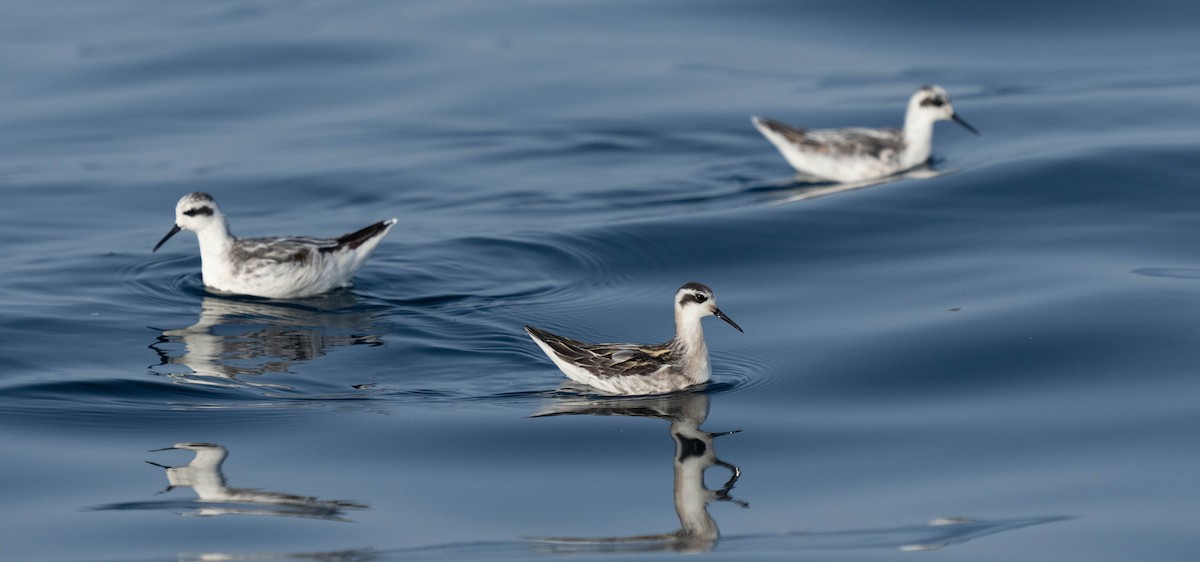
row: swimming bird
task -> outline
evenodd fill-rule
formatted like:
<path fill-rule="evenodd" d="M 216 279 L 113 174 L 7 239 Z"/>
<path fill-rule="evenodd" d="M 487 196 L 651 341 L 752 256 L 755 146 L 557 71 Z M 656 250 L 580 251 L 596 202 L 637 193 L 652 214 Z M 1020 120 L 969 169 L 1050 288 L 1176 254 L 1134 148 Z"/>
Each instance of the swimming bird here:
<path fill-rule="evenodd" d="M 862 128 L 807 130 L 756 116 L 752 118 L 752 123 L 782 154 L 797 171 L 837 182 L 854 182 L 884 177 L 904 171 L 927 162 L 930 158 L 934 123 L 941 120 L 952 120 L 978 136 L 978 131 L 957 115 L 945 90 L 937 85 L 926 85 L 918 89 L 910 98 L 903 129 L 885 128 L 876 129 Z"/>
<path fill-rule="evenodd" d="M 155 251 L 182 229 L 196 232 L 201 252 L 203 282 L 209 288 L 224 292 L 270 298 L 297 298 L 315 295 L 350 285 L 349 281 L 396 222 L 395 218 L 377 223 L 335 239 L 322 239 L 303 237 L 236 238 L 230 234 L 223 214 L 210 194 L 196 192 L 183 196 L 177 204 L 175 226 L 153 247 Z"/>
<path fill-rule="evenodd" d="M 676 334 L 673 339 L 663 344 L 647 345 L 620 343 L 590 344 L 564 337 L 527 325 L 525 329 L 533 340 L 570 379 L 610 394 L 635 395 L 667 393 L 707 382 L 711 374 L 701 321 L 705 316 L 716 316 L 743 332 L 736 323 L 717 308 L 713 291 L 703 284 L 692 282 L 679 287 L 675 295 L 674 317 Z"/>

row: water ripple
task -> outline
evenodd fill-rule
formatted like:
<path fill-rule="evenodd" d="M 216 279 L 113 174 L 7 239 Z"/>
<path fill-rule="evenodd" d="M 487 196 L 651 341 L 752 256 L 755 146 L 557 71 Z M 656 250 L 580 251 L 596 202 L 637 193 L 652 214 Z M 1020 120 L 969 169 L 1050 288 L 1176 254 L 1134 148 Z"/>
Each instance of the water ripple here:
<path fill-rule="evenodd" d="M 175 254 L 160 256 L 135 256 L 114 265 L 107 275 L 126 280 L 133 288 L 128 297 L 135 304 L 151 308 L 175 309 L 193 302 L 207 294 L 201 281 L 199 255 Z"/>
<path fill-rule="evenodd" d="M 712 352 L 713 378 L 708 388 L 710 392 L 724 394 L 741 394 L 765 390 L 776 386 L 784 374 L 783 363 L 776 358 L 762 354 L 744 353 L 735 353 L 731 351 Z"/>

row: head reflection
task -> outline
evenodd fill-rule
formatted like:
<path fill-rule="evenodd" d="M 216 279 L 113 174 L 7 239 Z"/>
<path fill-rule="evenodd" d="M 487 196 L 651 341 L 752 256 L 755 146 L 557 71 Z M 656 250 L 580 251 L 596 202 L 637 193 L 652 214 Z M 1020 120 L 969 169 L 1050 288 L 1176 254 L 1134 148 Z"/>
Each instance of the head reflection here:
<path fill-rule="evenodd" d="M 207 443 L 178 443 L 171 447 L 154 451 L 183 450 L 193 451 L 195 455 L 189 464 L 182 466 L 169 466 L 149 461 L 153 465 L 165 469 L 169 485 L 163 493 L 179 488 L 191 488 L 198 498 L 192 502 L 168 502 L 161 505 L 165 508 L 185 508 L 185 513 L 202 516 L 210 516 L 236 514 L 311 518 L 340 521 L 349 521 L 342 516 L 344 510 L 369 508 L 364 504 L 341 500 L 323 500 L 316 497 L 246 488 L 228 487 L 222 466 L 229 453 L 223 446 Z M 148 508 L 153 504 L 129 504 Z"/>
<path fill-rule="evenodd" d="M 161 366 L 184 365 L 193 373 L 167 373 L 172 377 L 188 382 L 206 384 L 221 384 L 221 379 L 235 379 L 243 383 L 266 387 L 283 386 L 260 382 L 250 382 L 244 377 L 289 372 L 293 364 L 310 361 L 326 354 L 334 348 L 349 345 L 382 345 L 380 335 L 371 335 L 373 314 L 357 310 L 357 301 L 349 292 L 338 292 L 319 298 L 293 302 L 252 300 L 240 297 L 205 296 L 198 321 L 187 328 L 165 330 L 150 347 L 158 353 Z"/>
<path fill-rule="evenodd" d="M 675 444 L 674 467 L 674 504 L 681 528 L 672 533 L 597 538 L 539 537 L 534 539 L 551 552 L 704 552 L 714 549 L 720 536 L 717 524 L 708 511 L 708 503 L 715 501 L 729 501 L 748 508 L 746 503 L 732 498 L 730 494 L 740 475 L 740 468 L 718 459 L 714 446 L 715 438 L 737 432 L 711 433 L 699 428 L 708 416 L 709 395 L 697 392 L 649 397 L 582 399 L 564 399 L 537 413 L 533 417 L 586 414 L 647 417 L 668 420 Z M 721 488 L 714 490 L 707 489 L 704 482 L 704 471 L 713 465 L 729 470 L 729 477 Z"/>

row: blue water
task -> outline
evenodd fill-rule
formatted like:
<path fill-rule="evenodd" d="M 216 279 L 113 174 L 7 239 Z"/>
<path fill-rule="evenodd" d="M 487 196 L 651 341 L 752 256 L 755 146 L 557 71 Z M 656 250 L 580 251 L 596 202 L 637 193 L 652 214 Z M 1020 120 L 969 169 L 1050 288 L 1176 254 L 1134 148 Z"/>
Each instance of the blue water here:
<path fill-rule="evenodd" d="M 0 560 L 356 560 L 658 559 L 689 551 L 728 560 L 1194 560 L 1200 460 L 1200 252 L 1200 128 L 1200 5 L 1193 2 L 521 2 L 13 2 L 0 26 Z M 348 290 L 306 300 L 276 302 L 205 294 L 194 237 L 185 232 L 152 255 L 181 194 L 212 192 L 238 235 L 335 235 L 396 215 L 401 220 Z M 707 283 L 746 334 L 707 320 L 715 380 L 702 392 L 637 401 L 583 397 L 558 388 L 564 378 L 522 332 L 525 322 L 587 340 L 660 342 L 670 336 L 671 295 L 688 280 Z M 750 125 L 755 114 L 806 126 L 896 126 L 910 92 L 925 82 L 943 85 L 980 137 L 947 123 L 936 128 L 934 175 L 818 197 Z"/>

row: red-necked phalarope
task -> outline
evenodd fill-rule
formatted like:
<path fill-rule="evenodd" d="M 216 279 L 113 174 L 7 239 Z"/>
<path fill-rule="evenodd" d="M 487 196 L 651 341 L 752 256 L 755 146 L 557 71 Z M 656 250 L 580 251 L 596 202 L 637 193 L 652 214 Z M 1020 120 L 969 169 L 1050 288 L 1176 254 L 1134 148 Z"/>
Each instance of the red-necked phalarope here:
<path fill-rule="evenodd" d="M 978 136 L 978 131 L 957 115 L 944 89 L 934 84 L 920 87 L 910 99 L 903 129 L 882 129 L 856 128 L 817 130 L 806 130 L 756 116 L 751 119 L 755 126 L 782 154 L 797 171 L 837 182 L 853 182 L 884 177 L 906 170 L 927 162 L 930 158 L 934 123 L 940 120 L 953 120 Z"/>
<path fill-rule="evenodd" d="M 711 373 L 701 322 L 702 317 L 714 315 L 728 323 L 741 332 L 741 328 L 717 308 L 713 291 L 701 283 L 688 283 L 679 288 L 675 296 L 675 337 L 667 343 L 655 345 L 623 344 L 589 344 L 560 336 L 526 325 L 525 330 L 568 378 L 610 394 L 629 395 L 656 394 L 671 392 L 709 381 Z"/>
<path fill-rule="evenodd" d="M 154 247 L 154 252 L 181 229 L 196 232 L 201 252 L 203 281 L 206 286 L 218 291 L 270 298 L 297 298 L 315 295 L 350 285 L 349 280 L 364 263 L 398 219 L 392 218 L 335 239 L 295 237 L 236 238 L 229 233 L 224 216 L 212 197 L 205 193 L 196 192 L 183 196 L 176 206 L 176 224 Z"/>

